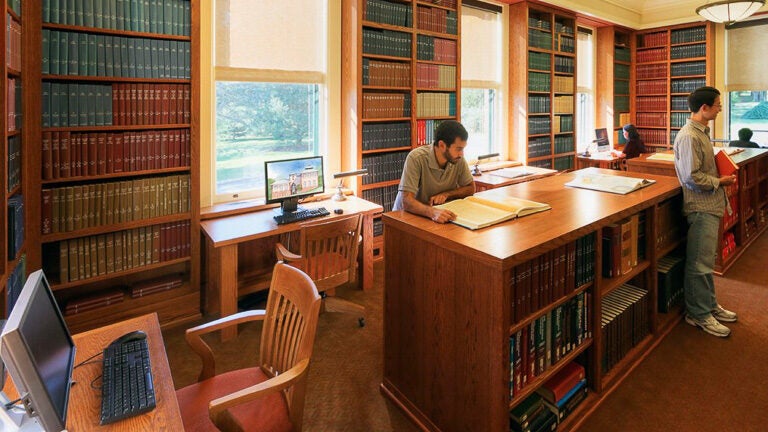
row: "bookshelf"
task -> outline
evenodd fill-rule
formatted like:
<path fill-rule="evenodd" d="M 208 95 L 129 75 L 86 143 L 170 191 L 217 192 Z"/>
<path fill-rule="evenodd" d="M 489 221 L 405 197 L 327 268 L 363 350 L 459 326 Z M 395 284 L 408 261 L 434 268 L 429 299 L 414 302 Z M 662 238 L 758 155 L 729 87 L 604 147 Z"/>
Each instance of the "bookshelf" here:
<path fill-rule="evenodd" d="M 386 213 L 393 205 L 406 156 L 413 148 L 431 143 L 433 130 L 441 120 L 460 118 L 460 0 L 343 0 L 342 5 L 343 14 L 342 29 L 343 73 L 346 79 L 342 80 L 342 140 L 352 151 L 342 158 L 345 166 L 368 169 L 370 175 L 358 177 L 357 191 L 362 198 L 383 206 Z M 377 258 L 383 256 L 382 226 L 381 217 L 374 219 L 374 247 Z"/>
<path fill-rule="evenodd" d="M 636 33 L 633 53 L 635 76 L 635 104 L 632 110 L 634 122 L 647 147 L 657 150 L 670 149 L 678 131 L 685 123 L 690 114 L 687 104 L 687 95 L 698 87 L 712 84 L 714 64 L 711 57 L 713 34 L 713 23 L 695 23 L 647 30 Z"/>
<path fill-rule="evenodd" d="M 40 53 L 26 57 L 24 80 L 30 84 L 24 94 L 26 128 L 33 139 L 25 141 L 25 151 L 38 156 L 27 163 L 25 185 L 30 194 L 42 198 L 29 208 L 29 240 L 41 247 L 28 251 L 28 268 L 33 269 L 43 267 L 73 333 L 149 312 L 157 312 L 162 325 L 173 325 L 200 317 L 198 125 L 196 120 L 198 69 L 195 48 L 199 43 L 198 0 L 111 1 L 88 2 L 73 10 L 54 2 L 29 6 L 30 19 L 27 25 L 39 30 L 24 38 L 25 53 Z M 156 285 L 166 290 L 144 289 L 139 297 L 130 288 Z"/>
<path fill-rule="evenodd" d="M 576 17 L 570 13 L 527 2 L 521 2 L 510 5 L 510 28 L 526 29 L 526 37 L 520 37 L 519 32 L 510 32 L 510 58 L 527 59 L 510 68 L 510 125 L 511 159 L 525 161 L 527 165 L 558 170 L 574 170 L 576 149 L 574 127 L 576 68 Z"/>
<path fill-rule="evenodd" d="M 1 124 L 5 136 L 2 155 L 2 184 L 4 209 L 0 215 L 0 259 L 2 263 L 2 270 L 0 274 L 0 306 L 3 316 L 7 316 L 25 281 L 26 273 L 26 236 L 24 222 L 26 209 L 27 191 L 22 185 L 22 165 L 26 158 L 26 152 L 22 151 L 23 142 L 27 141 L 26 130 L 22 126 L 25 105 L 21 104 L 22 94 L 27 92 L 25 83 L 22 79 L 22 35 L 27 27 L 21 18 L 26 16 L 26 10 L 22 10 L 22 3 L 17 0 L 8 0 L 3 15 L 4 28 L 3 44 L 6 48 L 2 57 L 4 73 L 4 91 L 0 99 L 5 115 Z"/>
<path fill-rule="evenodd" d="M 597 28 L 596 84 L 596 101 L 597 127 L 605 127 L 613 130 L 612 141 L 613 148 L 620 148 L 626 143 L 621 129 L 624 124 L 630 123 L 631 89 L 632 74 L 631 61 L 631 50 L 632 40 L 630 31 L 616 26 L 606 26 Z"/>

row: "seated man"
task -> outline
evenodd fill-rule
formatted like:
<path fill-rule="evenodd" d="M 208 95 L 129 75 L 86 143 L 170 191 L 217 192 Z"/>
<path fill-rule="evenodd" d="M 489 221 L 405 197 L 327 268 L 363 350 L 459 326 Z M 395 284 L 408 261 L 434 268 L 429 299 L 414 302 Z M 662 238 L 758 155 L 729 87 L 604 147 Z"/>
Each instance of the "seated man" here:
<path fill-rule="evenodd" d="M 751 141 L 753 134 L 752 130 L 748 128 L 743 128 L 738 131 L 739 140 L 729 142 L 729 147 L 757 148 L 761 147 L 756 143 Z"/>
<path fill-rule="evenodd" d="M 403 210 L 427 217 L 438 223 L 445 223 L 454 219 L 456 215 L 450 211 L 433 207 L 452 199 L 462 198 L 474 194 L 475 188 L 473 178 L 463 154 L 468 136 L 466 129 L 457 121 L 450 120 L 442 122 L 436 129 L 433 144 L 422 146 L 411 151 L 406 159 L 393 210 Z"/>

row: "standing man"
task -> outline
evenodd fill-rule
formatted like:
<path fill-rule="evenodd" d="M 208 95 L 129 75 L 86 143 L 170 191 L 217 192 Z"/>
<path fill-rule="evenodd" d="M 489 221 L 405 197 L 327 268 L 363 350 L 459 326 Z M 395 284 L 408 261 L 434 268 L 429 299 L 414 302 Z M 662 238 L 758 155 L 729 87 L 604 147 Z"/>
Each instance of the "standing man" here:
<path fill-rule="evenodd" d="M 417 148 L 411 151 L 406 159 L 393 210 L 403 210 L 427 217 L 438 223 L 445 223 L 455 219 L 456 215 L 452 211 L 431 207 L 453 199 L 462 198 L 474 194 L 475 188 L 473 179 L 463 153 L 467 143 L 468 134 L 465 128 L 456 120 L 443 121 L 436 129 L 434 143 Z"/>
<path fill-rule="evenodd" d="M 719 91 L 713 87 L 700 87 L 688 95 L 688 104 L 692 113 L 691 117 L 677 135 L 674 143 L 675 169 L 683 191 L 683 211 L 688 223 L 687 248 L 685 269 L 684 292 L 686 311 L 685 321 L 691 325 L 699 327 L 709 334 L 720 337 L 727 337 L 731 330 L 720 322 L 737 322 L 737 314 L 727 310 L 717 303 L 713 275 L 720 222 L 726 208 L 731 212 L 723 186 L 732 185 L 736 180 L 735 176 L 719 176 L 715 163 L 713 147 L 710 141 L 708 122 L 715 119 L 722 108 Z"/>

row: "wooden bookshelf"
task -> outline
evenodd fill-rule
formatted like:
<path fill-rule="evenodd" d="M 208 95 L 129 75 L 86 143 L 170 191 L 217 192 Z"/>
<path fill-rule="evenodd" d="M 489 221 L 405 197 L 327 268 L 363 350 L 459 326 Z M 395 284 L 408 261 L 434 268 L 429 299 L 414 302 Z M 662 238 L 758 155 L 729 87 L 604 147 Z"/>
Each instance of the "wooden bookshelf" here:
<path fill-rule="evenodd" d="M 342 156 L 343 167 L 369 170 L 368 176 L 357 177 L 357 191 L 362 198 L 383 206 L 385 212 L 390 211 L 395 200 L 405 158 L 413 148 L 430 143 L 432 132 L 439 122 L 460 117 L 460 19 L 461 1 L 428 2 L 415 0 L 343 0 L 342 5 L 342 68 L 342 143 L 351 150 Z M 380 217 L 374 220 L 376 257 L 383 257 Z"/>
<path fill-rule="evenodd" d="M 29 243 L 37 246 L 27 250 L 29 270 L 44 269 L 62 309 L 69 303 L 119 286 L 126 290 L 135 283 L 177 273 L 183 281 L 182 287 L 132 300 L 127 292 L 125 301 L 90 311 L 65 316 L 69 326 L 80 331 L 150 312 L 158 312 L 162 325 L 176 324 L 200 318 L 199 164 L 198 95 L 199 69 L 199 0 L 177 0 L 161 2 L 136 2 L 132 10 L 130 2 L 110 0 L 74 10 L 49 7 L 47 2 L 23 2 L 30 18 L 26 25 L 37 30 L 24 36 L 25 63 L 22 78 L 30 87 L 24 94 L 24 128 L 31 138 L 24 142 L 24 151 L 37 156 L 25 162 L 25 190 L 36 198 L 27 209 Z M 52 218 L 62 217 L 54 230 L 47 224 Z M 58 197 L 53 203 L 41 201 L 54 195 Z M 106 209 L 122 209 L 121 215 L 111 212 Z M 108 13 L 98 9 L 111 5 Z M 119 3 L 129 7 L 117 11 Z"/>
<path fill-rule="evenodd" d="M 531 166 L 560 170 L 572 170 L 575 166 L 576 143 L 574 124 L 576 101 L 576 17 L 572 13 L 544 6 L 537 3 L 521 2 L 510 5 L 510 29 L 520 29 L 510 33 L 510 58 L 519 60 L 510 65 L 510 86 L 509 112 L 511 159 L 522 161 Z"/>
<path fill-rule="evenodd" d="M 670 149 L 677 133 L 691 115 L 687 105 L 687 95 L 696 88 L 713 83 L 714 63 L 712 59 L 714 28 L 712 23 L 694 23 L 646 30 L 635 33 L 632 54 L 634 69 L 634 105 L 632 109 L 632 119 L 649 150 L 657 150 Z"/>
<path fill-rule="evenodd" d="M 630 123 L 630 109 L 632 98 L 631 88 L 633 69 L 631 65 L 631 49 L 634 39 L 630 36 L 632 31 L 614 26 L 606 26 L 597 28 L 596 85 L 596 101 L 597 127 L 605 127 L 613 130 L 612 137 L 612 147 L 621 149 L 626 142 L 621 129 L 624 124 Z"/>

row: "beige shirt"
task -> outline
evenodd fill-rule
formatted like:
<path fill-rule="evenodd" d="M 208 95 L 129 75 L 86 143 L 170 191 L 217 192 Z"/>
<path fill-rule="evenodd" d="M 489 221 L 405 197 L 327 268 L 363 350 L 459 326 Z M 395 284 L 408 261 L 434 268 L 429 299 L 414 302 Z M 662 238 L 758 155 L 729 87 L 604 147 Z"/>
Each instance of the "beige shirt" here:
<path fill-rule="evenodd" d="M 720 187 L 719 176 L 715 162 L 713 148 L 709 136 L 709 128 L 688 118 L 687 124 L 677 134 L 674 144 L 675 168 L 678 178 L 682 186 L 684 202 L 683 211 L 685 215 L 697 212 L 707 213 L 719 217 L 723 216 L 727 202 L 724 189 Z"/>
<path fill-rule="evenodd" d="M 462 158 L 455 164 L 447 163 L 445 168 L 440 168 L 435 155 L 433 145 L 425 145 L 412 150 L 407 156 L 393 209 L 394 210 L 403 210 L 403 192 L 412 192 L 417 200 L 428 205 L 430 197 L 440 193 L 456 189 L 471 184 L 473 180 L 466 160 Z"/>

